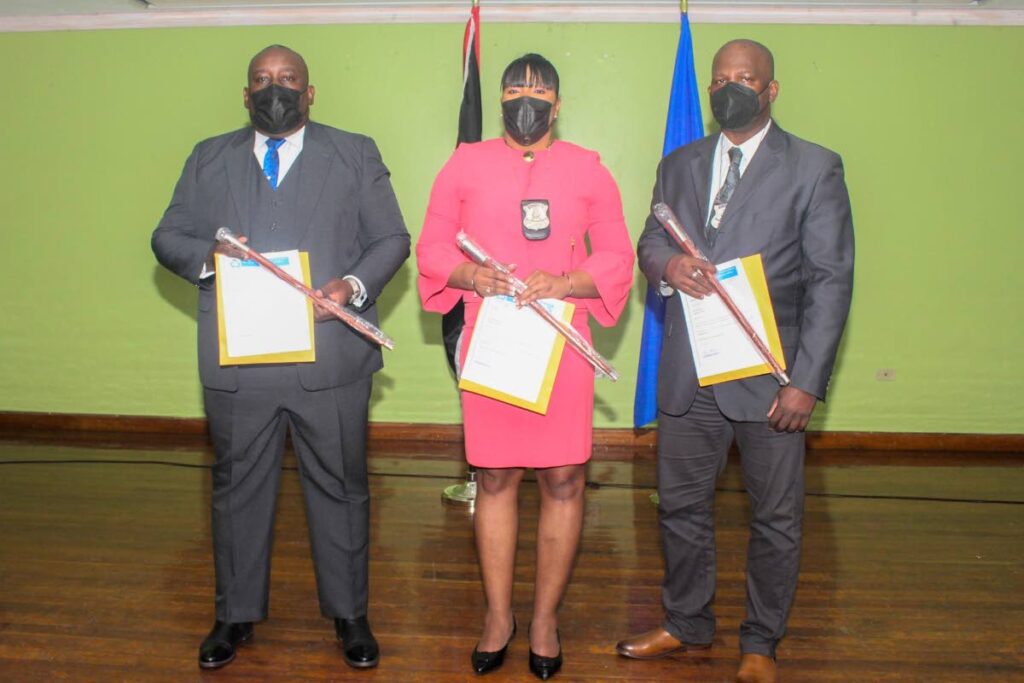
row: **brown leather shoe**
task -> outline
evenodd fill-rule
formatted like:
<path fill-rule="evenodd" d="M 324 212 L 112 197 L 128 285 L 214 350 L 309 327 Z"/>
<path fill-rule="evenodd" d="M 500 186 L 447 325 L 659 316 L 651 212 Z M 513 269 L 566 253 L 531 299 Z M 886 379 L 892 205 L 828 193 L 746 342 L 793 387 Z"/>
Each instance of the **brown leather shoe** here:
<path fill-rule="evenodd" d="M 616 650 L 619 655 L 635 659 L 647 660 L 661 658 L 678 651 L 697 650 L 705 650 L 710 648 L 711 644 L 687 644 L 678 640 L 663 628 L 659 627 L 644 633 L 619 642 L 616 646 Z"/>
<path fill-rule="evenodd" d="M 736 683 L 778 683 L 779 677 L 775 660 L 768 656 L 748 653 L 742 655 L 739 670 L 736 677 Z"/>

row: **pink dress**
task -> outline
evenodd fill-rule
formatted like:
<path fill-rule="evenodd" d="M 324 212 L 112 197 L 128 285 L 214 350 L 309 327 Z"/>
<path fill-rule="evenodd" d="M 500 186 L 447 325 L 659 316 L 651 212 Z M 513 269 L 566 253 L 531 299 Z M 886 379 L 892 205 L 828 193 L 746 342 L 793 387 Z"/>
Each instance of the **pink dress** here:
<path fill-rule="evenodd" d="M 417 247 L 419 295 L 426 311 L 447 312 L 461 296 L 465 303 L 465 321 L 460 360 L 464 362 L 482 300 L 473 292 L 447 287 L 447 280 L 455 268 L 468 260 L 455 244 L 456 233 L 463 230 L 500 262 L 517 264 L 516 274 L 523 279 L 538 269 L 557 275 L 574 270 L 583 270 L 593 277 L 600 298 L 568 300 L 577 305 L 572 324 L 590 340 L 589 316 L 605 327 L 613 325 L 624 308 L 633 279 L 634 250 L 624 221 L 619 191 L 611 175 L 601 164 L 597 153 L 558 140 L 528 163 L 500 138 L 482 142 L 460 145 L 436 177 Z M 470 392 L 461 392 L 467 461 L 474 466 L 486 468 L 530 467 L 539 468 L 585 463 L 591 456 L 594 385 L 594 370 L 572 347 L 565 346 L 546 416 Z M 521 200 L 540 199 L 549 201 L 550 235 L 544 240 L 526 240 L 522 231 Z"/>

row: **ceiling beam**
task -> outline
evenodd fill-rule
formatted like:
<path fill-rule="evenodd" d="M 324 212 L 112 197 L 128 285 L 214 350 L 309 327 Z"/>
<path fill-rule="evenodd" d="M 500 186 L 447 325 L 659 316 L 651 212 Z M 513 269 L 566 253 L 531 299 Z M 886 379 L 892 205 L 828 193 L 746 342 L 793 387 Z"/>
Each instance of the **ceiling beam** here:
<path fill-rule="evenodd" d="M 283 8 L 263 7 L 224 9 L 167 10 L 145 9 L 135 12 L 20 16 L 0 16 L 0 32 L 268 25 L 432 23 L 463 23 L 466 19 L 467 7 L 392 3 L 368 3 L 357 5 Z M 1024 9 L 1004 9 L 983 7 L 918 6 L 896 7 L 781 4 L 777 5 L 719 4 L 702 6 L 693 4 L 688 14 L 692 23 L 759 24 L 848 24 L 869 25 L 1024 26 Z M 581 22 L 600 23 L 674 23 L 678 21 L 678 6 L 674 3 L 508 3 L 492 2 L 484 5 L 486 21 L 498 23 L 538 22 L 543 23 Z"/>

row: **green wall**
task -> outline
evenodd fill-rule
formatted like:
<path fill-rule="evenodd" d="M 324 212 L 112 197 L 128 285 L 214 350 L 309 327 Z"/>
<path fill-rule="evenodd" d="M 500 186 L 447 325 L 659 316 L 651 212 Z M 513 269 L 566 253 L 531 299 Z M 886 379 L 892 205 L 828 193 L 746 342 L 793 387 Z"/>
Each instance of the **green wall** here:
<path fill-rule="evenodd" d="M 412 234 L 419 231 L 432 178 L 453 147 L 459 94 L 461 26 L 452 24 L 134 30 L 0 35 L 0 61 L 8 65 L 0 127 L 3 282 L 0 292 L 0 410 L 195 416 L 203 414 L 195 366 L 194 291 L 156 266 L 148 242 L 193 143 L 246 123 L 240 95 L 248 56 L 272 41 L 288 44 L 306 55 L 318 93 L 313 116 L 323 122 L 372 135 L 381 148 Z M 831 430 L 1015 433 L 1024 425 L 1021 276 L 1020 161 L 1024 156 L 1020 123 L 1024 110 L 1024 30 L 1017 28 L 696 25 L 694 35 L 700 85 L 705 87 L 712 52 L 728 38 L 758 38 L 775 50 L 781 92 L 774 114 L 784 128 L 842 153 L 853 202 L 858 251 L 854 303 L 829 401 L 816 415 L 813 428 Z M 497 81 L 502 67 L 521 52 L 538 51 L 552 59 L 564 78 L 560 136 L 599 151 L 620 184 L 631 233 L 641 230 L 658 159 L 678 28 L 674 25 L 484 24 L 482 38 L 486 136 L 498 135 Z M 443 360 L 436 316 L 421 313 L 414 288 L 415 266 L 410 260 L 384 297 L 382 326 L 399 341 L 378 378 L 372 416 L 376 421 L 457 423 L 457 400 Z M 642 316 L 642 288 L 638 286 L 619 328 L 598 333 L 597 343 L 624 375 L 618 384 L 598 383 L 596 426 L 629 426 Z M 895 382 L 876 381 L 879 368 L 895 369 Z"/>

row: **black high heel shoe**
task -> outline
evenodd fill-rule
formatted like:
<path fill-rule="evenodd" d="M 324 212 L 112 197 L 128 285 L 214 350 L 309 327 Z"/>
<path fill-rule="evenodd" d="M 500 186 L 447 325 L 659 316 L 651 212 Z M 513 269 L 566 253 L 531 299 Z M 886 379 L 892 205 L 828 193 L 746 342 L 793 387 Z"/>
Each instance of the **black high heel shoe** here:
<path fill-rule="evenodd" d="M 529 667 L 531 672 L 539 679 L 545 681 L 555 675 L 560 669 L 562 665 L 562 651 L 560 641 L 560 634 L 556 628 L 556 636 L 559 646 L 559 653 L 554 657 L 547 657 L 535 654 L 531 648 L 529 654 Z"/>
<path fill-rule="evenodd" d="M 480 651 L 475 647 L 472 653 L 471 660 L 474 671 L 479 675 L 485 674 L 501 667 L 504 661 L 508 647 L 516 634 L 517 626 L 515 618 L 513 615 L 513 626 L 512 631 L 506 643 L 500 650 L 488 652 Z"/>

